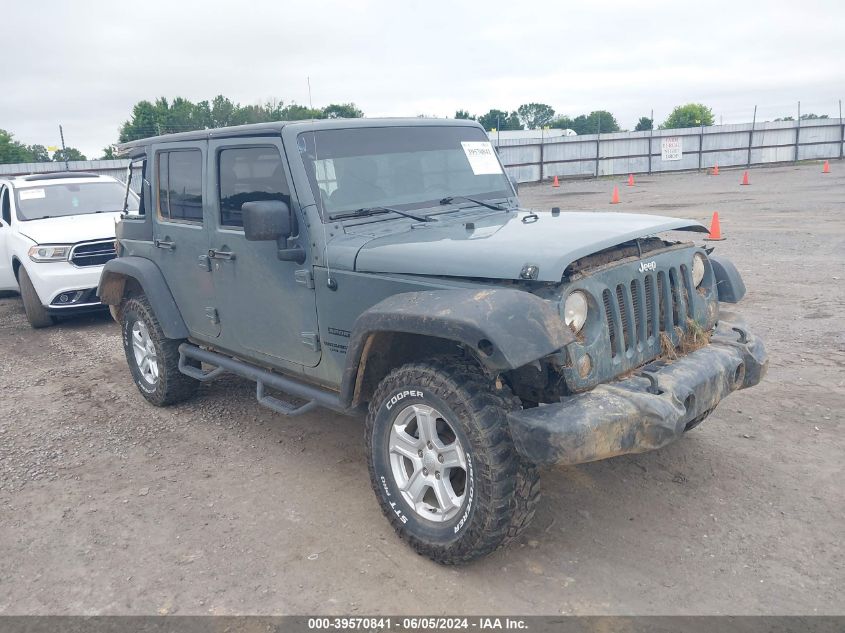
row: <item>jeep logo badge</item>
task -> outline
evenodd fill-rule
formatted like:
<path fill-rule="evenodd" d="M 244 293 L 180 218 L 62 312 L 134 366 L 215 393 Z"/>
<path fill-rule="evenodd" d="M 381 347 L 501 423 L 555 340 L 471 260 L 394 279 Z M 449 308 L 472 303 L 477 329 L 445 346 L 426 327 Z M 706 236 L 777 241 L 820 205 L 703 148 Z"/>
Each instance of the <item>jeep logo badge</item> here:
<path fill-rule="evenodd" d="M 647 271 L 656 271 L 656 262 L 653 260 L 649 262 L 641 262 L 639 268 L 639 272 L 643 273 Z"/>

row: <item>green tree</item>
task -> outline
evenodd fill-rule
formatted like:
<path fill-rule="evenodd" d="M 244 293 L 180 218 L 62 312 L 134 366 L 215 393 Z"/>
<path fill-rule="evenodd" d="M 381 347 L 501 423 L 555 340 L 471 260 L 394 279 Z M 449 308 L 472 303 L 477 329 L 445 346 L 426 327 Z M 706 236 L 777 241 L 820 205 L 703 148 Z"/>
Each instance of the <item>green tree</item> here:
<path fill-rule="evenodd" d="M 635 131 L 647 131 L 653 129 L 653 119 L 643 116 L 639 120 L 635 127 Z"/>
<path fill-rule="evenodd" d="M 809 113 L 801 115 L 800 119 L 803 120 L 826 119 L 830 118 L 827 116 L 829 115 L 817 115 L 812 113 Z"/>
<path fill-rule="evenodd" d="M 49 153 L 46 147 L 42 145 L 38 144 L 28 146 L 28 149 L 32 156 L 32 162 L 50 162 L 51 160 Z"/>
<path fill-rule="evenodd" d="M 25 145 L 15 140 L 13 134 L 0 128 L 0 163 L 10 164 L 11 163 L 36 162 L 36 158 L 32 148 Z"/>
<path fill-rule="evenodd" d="M 592 112 L 588 115 L 581 114 L 573 118 L 566 116 L 560 116 L 552 120 L 550 126 L 559 129 L 571 129 L 579 135 L 591 134 L 595 134 L 599 132 L 606 133 L 619 131 L 619 126 L 615 118 L 610 112 L 602 110 Z"/>
<path fill-rule="evenodd" d="M 586 118 L 586 129 L 583 133 L 586 134 L 607 133 L 616 132 L 620 130 L 618 123 L 615 118 L 609 111 L 599 110 L 590 113 Z M 578 132 L 580 135 L 583 132 Z"/>
<path fill-rule="evenodd" d="M 53 153 L 53 161 L 57 162 L 72 161 L 83 161 L 87 160 L 86 156 L 77 149 L 72 147 L 68 147 L 65 149 L 60 149 Z"/>
<path fill-rule="evenodd" d="M 471 115 L 467 110 L 460 109 L 455 112 L 454 119 L 465 120 L 476 120 L 477 116 Z"/>
<path fill-rule="evenodd" d="M 574 124 L 573 119 L 567 116 L 563 115 L 559 115 L 552 120 L 549 124 L 550 128 L 561 129 L 574 129 Z"/>
<path fill-rule="evenodd" d="M 697 103 L 689 103 L 684 105 L 675 107 L 673 111 L 660 127 L 663 129 L 673 129 L 713 125 L 714 121 L 714 117 L 711 109 L 703 104 Z"/>
<path fill-rule="evenodd" d="M 297 104 L 293 102 L 280 110 L 281 119 L 279 120 L 290 121 L 315 119 L 319 119 L 323 118 L 323 112 L 319 109 L 313 109 L 306 106 Z"/>
<path fill-rule="evenodd" d="M 363 111 L 357 108 L 354 103 L 339 104 L 331 104 L 322 109 L 322 114 L 323 118 L 331 119 L 340 118 L 362 118 L 364 115 Z"/>
<path fill-rule="evenodd" d="M 541 103 L 528 103 L 518 107 L 517 112 L 519 119 L 523 126 L 531 130 L 538 129 L 548 124 L 554 118 L 554 110 L 551 106 Z"/>
<path fill-rule="evenodd" d="M 523 127 L 518 115 L 515 111 L 509 114 L 504 111 L 496 109 L 491 109 L 488 113 L 479 117 L 478 122 L 487 130 L 497 129 L 502 131 L 511 130 L 521 130 Z"/>
<path fill-rule="evenodd" d="M 115 154 L 115 149 L 113 145 L 110 145 L 103 148 L 103 153 L 100 160 L 109 160 L 117 158 Z"/>

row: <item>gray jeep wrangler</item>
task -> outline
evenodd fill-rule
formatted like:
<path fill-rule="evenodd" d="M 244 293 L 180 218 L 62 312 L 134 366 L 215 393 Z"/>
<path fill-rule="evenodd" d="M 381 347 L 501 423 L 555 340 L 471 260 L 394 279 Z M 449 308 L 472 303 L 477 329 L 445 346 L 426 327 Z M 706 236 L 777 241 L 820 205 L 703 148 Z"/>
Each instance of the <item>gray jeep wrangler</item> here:
<path fill-rule="evenodd" d="M 107 263 L 97 292 L 120 322 L 127 361 L 138 390 L 155 406 L 171 405 L 192 396 L 198 384 L 229 372 L 256 382 L 257 401 L 284 415 L 299 415 L 320 406 L 346 414 L 366 413 L 365 438 L 372 486 L 386 516 L 413 548 L 440 563 L 459 563 L 484 555 L 518 536 L 530 524 L 538 499 L 538 466 L 587 462 L 662 447 L 701 422 L 729 392 L 758 384 L 768 364 L 763 344 L 719 304 L 739 302 L 746 290 L 733 264 L 694 244 L 658 237 L 672 231 L 707 232 L 694 221 L 647 215 L 524 211 L 483 129 L 472 121 L 416 120 L 344 120 L 263 124 L 176 134 L 131 142 L 121 146 L 140 194 L 139 212 L 124 215 L 117 228 L 118 257 Z"/>

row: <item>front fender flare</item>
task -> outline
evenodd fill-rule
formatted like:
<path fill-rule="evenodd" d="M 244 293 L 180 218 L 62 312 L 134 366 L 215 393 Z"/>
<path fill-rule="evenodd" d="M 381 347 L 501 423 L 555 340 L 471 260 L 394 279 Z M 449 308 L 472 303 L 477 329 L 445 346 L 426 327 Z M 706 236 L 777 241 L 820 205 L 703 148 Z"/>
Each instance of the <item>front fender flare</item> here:
<path fill-rule="evenodd" d="M 490 289 L 463 289 L 423 291 L 397 294 L 387 298 L 362 313 L 352 328 L 341 388 L 341 400 L 348 404 L 352 402 L 366 344 L 371 335 L 382 332 L 409 333 L 454 341 L 470 349 L 489 372 L 496 373 L 520 367 L 553 353 L 574 341 L 575 337 L 552 304 L 528 292 L 507 288 Z"/>
<path fill-rule="evenodd" d="M 123 289 L 126 278 L 132 278 L 141 286 L 167 338 L 172 339 L 183 339 L 189 337 L 189 332 L 161 271 L 155 263 L 148 259 L 134 256 L 114 258 L 105 264 L 96 293 L 102 302 L 111 305 L 118 305 L 123 297 Z"/>
<path fill-rule="evenodd" d="M 737 303 L 746 295 L 746 288 L 740 274 L 733 263 L 726 258 L 710 256 L 710 260 L 716 280 L 717 292 L 719 301 L 725 303 Z"/>

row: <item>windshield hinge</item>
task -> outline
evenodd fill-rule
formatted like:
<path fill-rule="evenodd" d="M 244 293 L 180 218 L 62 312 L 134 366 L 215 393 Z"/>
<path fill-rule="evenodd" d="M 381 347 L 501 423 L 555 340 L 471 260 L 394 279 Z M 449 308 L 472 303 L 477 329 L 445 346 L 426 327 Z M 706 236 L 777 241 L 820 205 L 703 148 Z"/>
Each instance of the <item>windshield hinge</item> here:
<path fill-rule="evenodd" d="M 315 352 L 320 351 L 320 343 L 319 334 L 314 332 L 301 332 L 301 340 L 304 345 Z"/>
<path fill-rule="evenodd" d="M 309 289 L 314 289 L 315 287 L 313 276 L 310 270 L 305 269 L 301 270 L 295 270 L 295 279 L 296 283 L 303 285 Z"/>

